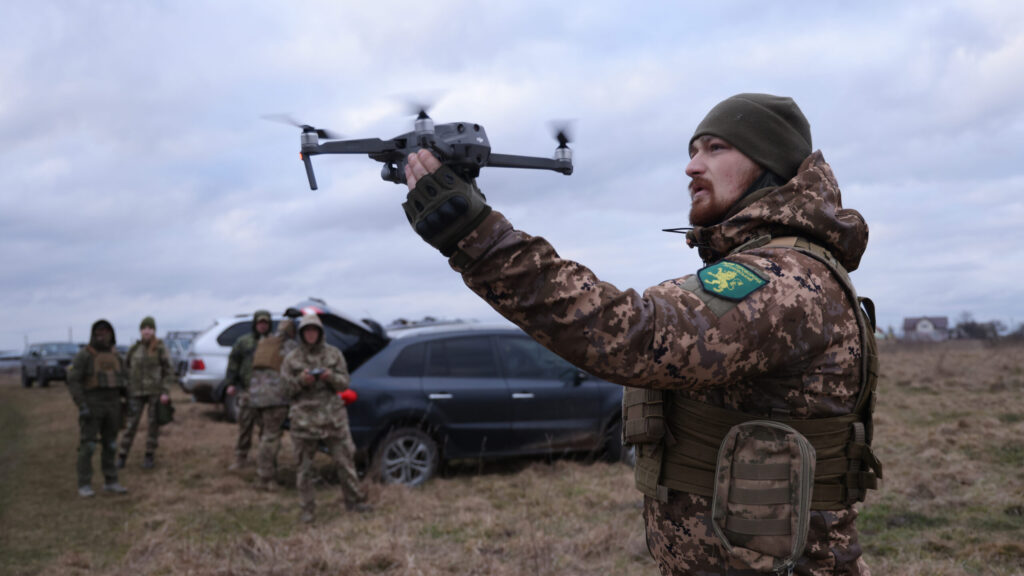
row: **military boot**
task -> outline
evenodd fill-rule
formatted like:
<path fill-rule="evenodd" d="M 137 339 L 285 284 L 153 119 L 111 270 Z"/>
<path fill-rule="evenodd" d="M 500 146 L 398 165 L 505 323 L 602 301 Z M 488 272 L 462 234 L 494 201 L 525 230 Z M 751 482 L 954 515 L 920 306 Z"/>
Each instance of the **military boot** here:
<path fill-rule="evenodd" d="M 91 486 L 87 485 L 83 485 L 78 488 L 78 495 L 83 498 L 89 498 L 95 496 L 95 493 Z"/>
<path fill-rule="evenodd" d="M 229 466 L 229 470 L 232 471 L 240 470 L 246 467 L 248 464 L 247 458 L 244 456 L 237 456 L 233 463 Z"/>
<path fill-rule="evenodd" d="M 151 469 L 155 466 L 154 457 L 153 453 L 148 453 L 144 455 L 144 460 L 142 466 L 143 469 Z"/>
<path fill-rule="evenodd" d="M 116 494 L 127 494 L 127 489 L 116 481 L 106 483 L 104 486 L 104 491 Z"/>
<path fill-rule="evenodd" d="M 315 515 L 313 509 L 308 509 L 304 508 L 300 516 L 300 522 L 307 524 L 313 524 L 315 520 Z"/>

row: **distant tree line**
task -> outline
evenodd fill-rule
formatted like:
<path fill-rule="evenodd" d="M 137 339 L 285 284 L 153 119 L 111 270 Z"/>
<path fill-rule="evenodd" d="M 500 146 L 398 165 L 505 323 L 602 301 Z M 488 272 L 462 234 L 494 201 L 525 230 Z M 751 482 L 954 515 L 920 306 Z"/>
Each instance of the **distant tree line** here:
<path fill-rule="evenodd" d="M 951 334 L 951 338 L 983 340 L 994 340 L 1002 338 L 1015 339 L 1024 339 L 1024 324 L 1019 325 L 1012 333 L 1002 321 L 996 320 L 984 322 L 976 321 L 969 312 L 963 312 Z"/>

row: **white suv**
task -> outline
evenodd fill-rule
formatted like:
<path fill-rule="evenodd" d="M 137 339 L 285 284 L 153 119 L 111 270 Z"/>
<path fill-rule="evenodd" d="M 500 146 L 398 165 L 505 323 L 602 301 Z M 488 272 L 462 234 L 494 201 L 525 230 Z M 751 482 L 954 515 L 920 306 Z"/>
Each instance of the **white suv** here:
<path fill-rule="evenodd" d="M 179 381 L 181 388 L 198 402 L 223 403 L 226 417 L 233 422 L 237 417 L 237 408 L 233 397 L 226 397 L 223 384 L 231 349 L 236 340 L 252 330 L 252 313 L 217 318 L 212 325 L 193 338 L 187 359 L 187 369 Z M 320 299 L 310 299 L 288 309 L 285 314 L 292 317 L 314 312 L 318 314 L 324 326 L 327 341 L 342 350 L 349 363 L 349 369 L 353 370 L 386 345 L 388 340 L 379 324 L 371 320 L 357 320 L 338 313 Z M 284 315 L 272 315 L 273 331 Z"/>

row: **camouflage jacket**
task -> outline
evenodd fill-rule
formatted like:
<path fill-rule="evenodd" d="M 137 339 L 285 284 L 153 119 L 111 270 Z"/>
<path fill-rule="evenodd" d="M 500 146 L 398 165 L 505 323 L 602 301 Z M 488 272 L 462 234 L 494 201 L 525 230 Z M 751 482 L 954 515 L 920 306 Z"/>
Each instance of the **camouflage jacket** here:
<path fill-rule="evenodd" d="M 232 347 L 229 357 L 225 380 L 227 386 L 235 386 L 240 393 L 247 390 L 252 377 L 252 367 L 253 355 L 258 339 L 256 333 L 250 333 L 239 338 Z"/>
<path fill-rule="evenodd" d="M 315 344 L 309 345 L 301 341 L 301 328 L 308 321 L 304 318 L 300 330 L 300 345 L 285 358 L 280 372 L 292 392 L 292 400 L 289 412 L 291 435 L 297 438 L 315 439 L 340 436 L 348 433 L 347 413 L 343 402 L 336 394 L 348 387 L 350 379 L 345 358 L 339 349 L 323 341 L 323 333 L 321 327 L 321 337 Z M 304 384 L 302 376 L 307 369 L 330 369 L 330 377 L 318 379 L 311 384 Z"/>
<path fill-rule="evenodd" d="M 759 237 L 801 236 L 826 247 L 849 272 L 856 269 L 867 244 L 868 226 L 857 211 L 842 208 L 840 190 L 820 151 L 805 159 L 797 175 L 783 186 L 758 190 L 737 203 L 722 223 L 689 232 L 688 240 L 709 266 L 725 261 L 741 265 L 765 281 L 761 287 L 724 306 L 694 275 L 669 280 L 640 293 L 601 282 L 587 267 L 561 258 L 544 239 L 515 230 L 501 214 L 493 211 L 461 244 L 449 262 L 471 289 L 507 318 L 562 357 L 606 380 L 635 387 L 664 389 L 724 408 L 768 416 L 773 408 L 787 410 L 793 418 L 824 417 L 851 413 L 860 388 L 860 339 L 856 318 L 842 288 L 822 263 L 795 250 L 779 247 L 732 251 Z M 807 547 L 828 546 L 829 533 L 812 527 Z M 839 539 L 856 534 L 851 521 Z"/>
<path fill-rule="evenodd" d="M 141 340 L 132 345 L 127 354 L 126 360 L 128 375 L 128 392 L 131 397 L 164 394 L 168 394 L 171 385 L 174 381 L 174 370 L 170 362 L 168 351 L 162 340 L 154 338 L 148 346 L 143 344 Z"/>

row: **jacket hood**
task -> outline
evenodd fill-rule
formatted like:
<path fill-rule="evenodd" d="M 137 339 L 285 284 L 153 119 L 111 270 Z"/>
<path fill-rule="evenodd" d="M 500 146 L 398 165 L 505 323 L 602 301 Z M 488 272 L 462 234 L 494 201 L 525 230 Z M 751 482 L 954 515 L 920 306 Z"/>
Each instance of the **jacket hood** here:
<path fill-rule="evenodd" d="M 254 336 L 258 339 L 261 337 L 256 327 L 257 322 L 261 319 L 267 320 L 271 327 L 273 326 L 272 316 L 270 312 L 266 310 L 258 310 L 254 312 L 251 329 Z M 272 330 L 268 329 L 267 335 L 271 334 Z"/>
<path fill-rule="evenodd" d="M 102 326 L 107 328 L 111 334 L 111 339 L 109 348 L 113 348 L 116 344 L 116 336 L 112 324 L 108 321 L 104 319 L 97 320 L 92 326 L 90 333 L 90 341 L 89 345 L 96 349 L 100 349 L 96 340 L 95 334 L 97 329 Z"/>
<path fill-rule="evenodd" d="M 299 339 L 303 347 L 314 350 L 323 344 L 324 338 L 324 331 L 322 322 L 317 314 L 306 314 L 300 319 L 298 330 Z M 319 335 L 315 343 L 311 345 L 307 344 L 302 334 L 304 329 L 309 326 L 314 326 L 318 329 Z"/>
<path fill-rule="evenodd" d="M 840 190 L 829 165 L 825 161 L 821 152 L 816 150 L 802 162 L 796 176 L 784 185 L 758 190 L 740 200 L 721 223 L 712 226 L 695 228 L 687 234 L 687 244 L 698 248 L 701 258 L 706 262 L 718 261 L 743 244 L 764 235 L 773 237 L 800 236 L 825 246 L 848 271 L 856 270 L 867 245 L 869 228 L 859 212 L 842 207 Z"/>

